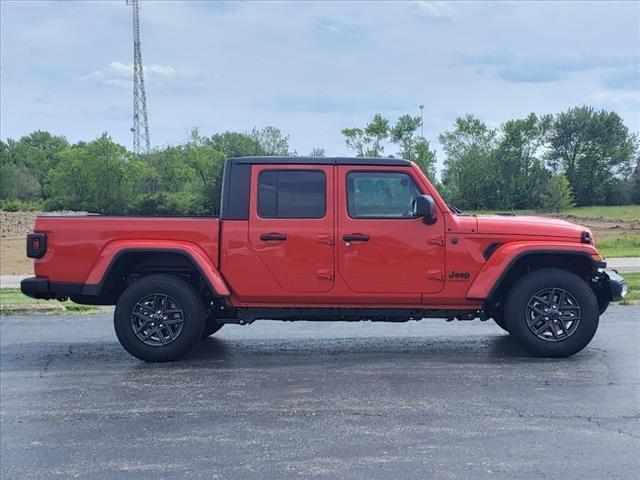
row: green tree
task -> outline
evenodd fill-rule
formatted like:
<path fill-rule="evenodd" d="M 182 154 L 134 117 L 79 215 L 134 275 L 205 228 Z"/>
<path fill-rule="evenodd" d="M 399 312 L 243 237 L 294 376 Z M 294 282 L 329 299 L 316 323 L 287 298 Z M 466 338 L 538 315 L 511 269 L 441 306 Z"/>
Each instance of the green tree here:
<path fill-rule="evenodd" d="M 252 136 L 257 142 L 264 154 L 264 155 L 275 156 L 290 156 L 289 143 L 289 136 L 282 133 L 278 128 L 272 126 L 268 126 L 260 130 L 253 128 Z"/>
<path fill-rule="evenodd" d="M 368 157 L 382 157 L 384 150 L 384 144 L 388 139 L 390 131 L 390 125 L 388 120 L 384 118 L 381 114 L 378 113 L 374 115 L 373 120 L 367 124 L 364 130 L 364 133 L 368 141 L 366 143 L 370 145 L 364 153 Z"/>
<path fill-rule="evenodd" d="M 356 127 L 352 128 L 344 128 L 341 132 L 345 139 L 346 147 L 356 152 L 357 157 L 381 157 L 384 153 L 385 144 L 389 139 L 391 131 L 389 121 L 380 114 L 376 113 L 371 121 L 366 125 L 364 129 Z"/>
<path fill-rule="evenodd" d="M 390 137 L 392 142 L 400 146 L 401 150 L 399 154 L 402 158 L 413 161 L 415 158 L 415 149 L 416 139 L 415 135 L 417 130 L 421 124 L 421 118 L 418 116 L 414 117 L 410 115 L 402 115 L 390 131 Z"/>
<path fill-rule="evenodd" d="M 58 164 L 60 152 L 70 145 L 65 137 L 53 135 L 46 131 L 37 130 L 23 137 L 16 143 L 15 148 L 16 166 L 21 167 L 21 172 L 18 189 L 23 191 L 18 195 L 30 200 L 37 198 L 46 198 L 45 184 L 47 175 Z"/>
<path fill-rule="evenodd" d="M 640 204 L 640 155 L 636 155 L 636 163 L 632 179 L 631 180 L 632 189 L 631 194 L 631 201 L 636 204 Z"/>
<path fill-rule="evenodd" d="M 237 132 L 226 131 L 226 132 L 215 134 L 205 140 L 205 144 L 222 153 L 229 158 L 247 156 L 257 156 L 266 155 L 266 153 L 260 144 L 258 139 L 250 134 Z"/>
<path fill-rule="evenodd" d="M 552 116 L 546 115 L 539 117 L 532 113 L 524 119 L 511 120 L 502 125 L 500 138 L 493 156 L 495 164 L 493 169 L 500 174 L 495 176 L 495 200 L 500 208 L 510 209 L 521 208 L 530 208 L 538 206 L 548 178 L 548 174 L 544 167 L 543 153 L 553 121 Z"/>
<path fill-rule="evenodd" d="M 554 122 L 550 137 L 549 162 L 554 169 L 563 169 L 571 185 L 578 205 L 604 204 L 615 177 L 622 174 L 630 174 L 631 163 L 637 150 L 637 137 L 631 134 L 616 112 L 596 111 L 590 107 L 584 106 L 570 109 L 557 115 Z"/>
<path fill-rule="evenodd" d="M 545 211 L 558 212 L 566 210 L 573 207 L 575 205 L 570 183 L 564 174 L 555 174 L 550 178 L 542 200 L 542 204 Z"/>
<path fill-rule="evenodd" d="M 13 157 L 12 141 L 10 140 L 6 143 L 0 140 L 0 200 L 15 199 L 16 197 L 16 167 L 15 160 Z"/>
<path fill-rule="evenodd" d="M 435 181 L 436 171 L 436 152 L 430 148 L 430 143 L 423 137 L 418 137 L 414 147 L 415 152 L 414 159 L 415 163 L 418 165 L 431 181 Z"/>
<path fill-rule="evenodd" d="M 364 130 L 355 127 L 353 128 L 346 128 L 341 130 L 342 135 L 345 137 L 345 141 L 347 148 L 355 151 L 358 157 L 365 157 L 365 149 L 369 141 L 368 137 L 365 134 Z"/>
<path fill-rule="evenodd" d="M 460 207 L 476 209 L 487 208 L 496 204 L 494 182 L 497 173 L 493 167 L 493 155 L 496 144 L 496 133 L 494 129 L 489 129 L 485 123 L 470 115 L 461 118 L 457 118 L 453 130 L 446 131 L 439 135 L 439 140 L 442 145 L 445 154 L 444 169 L 442 177 L 442 182 L 445 187 L 447 201 L 455 204 Z"/>
<path fill-rule="evenodd" d="M 326 156 L 326 152 L 324 148 L 316 147 L 314 148 L 313 148 L 309 155 L 311 157 L 324 157 Z"/>
<path fill-rule="evenodd" d="M 113 142 L 107 134 L 103 134 L 100 138 L 86 144 L 86 147 L 68 147 L 60 152 L 60 160 L 56 166 L 49 174 L 47 188 L 49 196 L 47 203 L 48 208 L 61 208 L 77 210 L 85 210 L 102 213 L 119 213 L 125 211 L 127 205 L 130 201 L 131 190 L 129 186 L 130 179 L 127 173 L 127 162 L 132 156 L 124 147 Z"/>

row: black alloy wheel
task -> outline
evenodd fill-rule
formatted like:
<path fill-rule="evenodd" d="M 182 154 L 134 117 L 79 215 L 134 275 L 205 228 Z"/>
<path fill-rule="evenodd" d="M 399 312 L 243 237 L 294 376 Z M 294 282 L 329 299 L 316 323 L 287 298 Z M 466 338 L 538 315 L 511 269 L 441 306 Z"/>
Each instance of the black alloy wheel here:
<path fill-rule="evenodd" d="M 176 300 L 169 296 L 161 293 L 155 293 L 147 296 L 136 303 L 131 314 L 131 327 L 138 338 L 147 345 L 152 346 L 161 346 L 166 345 L 176 340 L 182 332 L 184 324 L 184 315 L 181 307 Z"/>
<path fill-rule="evenodd" d="M 533 294 L 528 301 L 526 313 L 527 324 L 532 333 L 542 340 L 550 342 L 562 342 L 571 337 L 578 329 L 581 317 L 581 308 L 577 301 L 572 294 L 561 288 L 544 288 Z"/>
<path fill-rule="evenodd" d="M 131 354 L 139 359 L 151 362 L 162 362 L 175 360 L 187 353 L 201 339 L 205 326 L 205 312 L 203 300 L 188 282 L 178 277 L 169 275 L 150 275 L 141 278 L 130 285 L 119 298 L 114 315 L 114 324 L 117 336 L 123 347 Z"/>
<path fill-rule="evenodd" d="M 585 280 L 572 272 L 557 268 L 543 268 L 529 273 L 520 278 L 506 294 L 504 313 L 505 325 L 513 338 L 523 349 L 536 356 L 549 357 L 567 357 L 580 351 L 592 340 L 599 323 L 599 311 L 597 299 L 593 290 Z"/>

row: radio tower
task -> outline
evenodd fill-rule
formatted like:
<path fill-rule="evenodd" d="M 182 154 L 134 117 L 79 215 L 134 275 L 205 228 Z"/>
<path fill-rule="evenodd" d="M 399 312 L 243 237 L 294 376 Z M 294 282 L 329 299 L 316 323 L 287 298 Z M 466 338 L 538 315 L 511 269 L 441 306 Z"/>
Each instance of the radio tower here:
<path fill-rule="evenodd" d="M 140 31 L 140 24 L 139 15 L 140 11 L 139 0 L 126 0 L 126 4 L 132 6 L 133 18 L 133 28 L 134 66 L 133 79 L 134 83 L 133 90 L 133 125 L 131 129 L 133 133 L 133 149 L 136 154 L 149 153 L 150 149 L 150 144 L 144 80 L 144 75 L 141 50 Z"/>

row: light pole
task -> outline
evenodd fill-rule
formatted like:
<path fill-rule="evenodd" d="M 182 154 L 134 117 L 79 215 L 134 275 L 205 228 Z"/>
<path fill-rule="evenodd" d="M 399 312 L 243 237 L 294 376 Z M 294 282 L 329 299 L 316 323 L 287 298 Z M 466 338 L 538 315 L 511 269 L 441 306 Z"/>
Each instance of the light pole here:
<path fill-rule="evenodd" d="M 423 117 L 424 105 L 422 104 L 420 105 L 419 105 L 421 120 L 421 137 L 424 137 L 423 130 Z"/>

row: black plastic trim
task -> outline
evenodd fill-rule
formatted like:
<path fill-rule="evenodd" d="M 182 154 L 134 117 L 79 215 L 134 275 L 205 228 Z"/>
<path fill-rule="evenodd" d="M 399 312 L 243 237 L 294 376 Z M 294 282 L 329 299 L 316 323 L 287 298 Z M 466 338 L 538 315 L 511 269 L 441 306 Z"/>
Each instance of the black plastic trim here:
<path fill-rule="evenodd" d="M 249 216 L 249 206 L 250 188 L 251 168 L 251 164 L 240 164 L 231 159 L 226 162 L 223 173 L 220 218 L 226 220 L 248 220 Z"/>
<path fill-rule="evenodd" d="M 290 157 L 268 156 L 255 156 L 251 157 L 237 157 L 227 159 L 224 167 L 222 183 L 220 218 L 224 220 L 249 220 L 249 208 L 251 165 L 307 165 L 311 166 L 326 165 L 383 166 L 410 166 L 411 162 L 403 159 L 383 158 L 325 157 Z"/>
<path fill-rule="evenodd" d="M 492 243 L 487 246 L 483 252 L 483 256 L 485 260 L 488 260 L 493 254 L 503 243 Z"/>
<path fill-rule="evenodd" d="M 38 299 L 52 299 L 66 296 L 79 294 L 82 290 L 83 284 L 79 283 L 63 282 L 49 282 L 47 278 L 41 277 L 29 277 L 21 281 L 21 289 L 22 293 L 30 297 Z"/>
<path fill-rule="evenodd" d="M 287 321 L 306 320 L 329 321 L 380 321 L 401 322 L 426 318 L 444 318 L 453 319 L 457 317 L 468 319 L 482 317 L 483 311 L 477 308 L 463 309 L 435 309 L 419 308 L 413 309 L 409 308 L 333 307 L 240 307 L 236 309 L 237 319 L 221 319 L 229 323 L 248 323 L 258 320 L 283 320 Z"/>
<path fill-rule="evenodd" d="M 226 166 L 230 163 L 237 165 L 242 164 L 271 164 L 275 165 L 279 164 L 324 165 L 360 165 L 383 166 L 409 166 L 412 164 L 408 160 L 391 158 L 347 157 L 308 157 L 294 156 L 290 157 L 270 156 L 253 156 L 249 157 L 237 157 L 228 159 Z"/>
<path fill-rule="evenodd" d="M 627 284 L 626 280 L 614 270 L 610 269 L 606 269 L 604 272 L 607 276 L 609 290 L 611 301 L 621 301 L 626 294 Z"/>
<path fill-rule="evenodd" d="M 105 286 L 105 284 L 118 260 L 124 255 L 132 253 L 169 253 L 182 255 L 190 261 L 197 270 L 209 287 L 212 293 L 216 295 L 217 293 L 200 267 L 198 263 L 194 261 L 190 254 L 180 249 L 150 248 L 136 249 L 138 248 L 128 248 L 120 251 L 113 257 L 102 278 L 98 284 L 84 284 L 83 287 L 79 293 L 85 296 L 96 296 L 101 294 Z"/>

